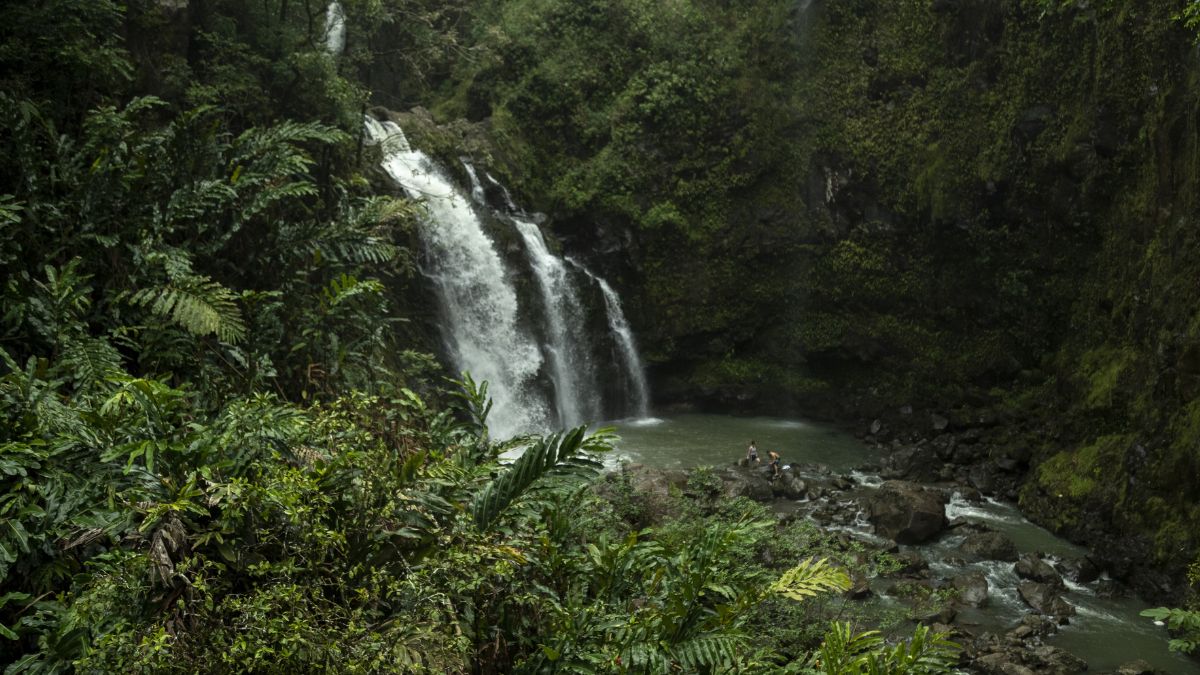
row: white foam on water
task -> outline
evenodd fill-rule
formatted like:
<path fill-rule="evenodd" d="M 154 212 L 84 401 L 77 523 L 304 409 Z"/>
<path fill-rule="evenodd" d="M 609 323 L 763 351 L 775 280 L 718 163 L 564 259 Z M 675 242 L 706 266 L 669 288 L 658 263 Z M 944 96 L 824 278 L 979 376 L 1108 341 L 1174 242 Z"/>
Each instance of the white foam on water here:
<path fill-rule="evenodd" d="M 850 473 L 850 477 L 861 486 L 869 488 L 878 488 L 885 482 L 879 475 L 869 474 L 856 470 Z"/>
<path fill-rule="evenodd" d="M 986 502 L 992 509 L 969 502 L 962 497 L 959 493 L 955 491 L 945 509 L 947 519 L 962 518 L 975 519 L 994 522 L 1013 524 L 1024 523 L 1025 519 L 1005 505 L 990 499 Z M 1002 509 L 1001 513 L 993 509 Z"/>

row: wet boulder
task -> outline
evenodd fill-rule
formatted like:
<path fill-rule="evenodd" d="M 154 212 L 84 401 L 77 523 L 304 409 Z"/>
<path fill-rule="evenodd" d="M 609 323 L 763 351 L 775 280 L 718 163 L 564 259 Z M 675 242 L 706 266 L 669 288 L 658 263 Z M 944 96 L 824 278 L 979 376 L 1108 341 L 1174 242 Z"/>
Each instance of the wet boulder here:
<path fill-rule="evenodd" d="M 757 471 L 749 470 L 728 469 L 719 475 L 723 483 L 725 495 L 730 498 L 739 497 L 746 497 L 753 500 L 763 502 L 771 501 L 774 497 L 771 483 Z"/>
<path fill-rule="evenodd" d="M 855 574 L 852 580 L 852 586 L 845 594 L 853 600 L 863 600 L 872 596 L 873 592 L 870 586 L 869 579 L 861 574 Z"/>
<path fill-rule="evenodd" d="M 1018 590 L 1023 601 L 1033 609 L 1041 614 L 1062 618 L 1071 616 L 1075 614 L 1075 608 L 1063 598 L 1061 589 L 1032 581 L 1024 580 L 1019 583 Z"/>
<path fill-rule="evenodd" d="M 1020 623 L 1005 636 L 1013 640 L 1021 641 L 1031 639 L 1044 639 L 1058 632 L 1058 623 L 1051 618 L 1036 614 L 1028 614 L 1023 616 Z"/>
<path fill-rule="evenodd" d="M 993 652 L 977 659 L 974 664 L 976 670 L 987 675 L 1036 675 L 1036 672 L 1021 664 L 1019 655 L 1008 652 Z"/>
<path fill-rule="evenodd" d="M 974 607 L 982 607 L 987 605 L 989 600 L 989 585 L 985 575 L 980 572 L 957 577 L 953 581 L 953 585 L 958 594 L 958 598 L 961 603 Z"/>
<path fill-rule="evenodd" d="M 1006 536 L 999 532 L 990 531 L 986 532 L 973 533 L 966 536 L 960 547 L 961 552 L 981 559 L 1014 562 L 1018 561 L 1018 554 L 1015 544 Z"/>
<path fill-rule="evenodd" d="M 915 544 L 931 540 L 945 530 L 947 523 L 945 512 L 946 497 L 942 493 L 924 488 L 915 484 L 897 481 L 888 481 L 866 497 L 866 517 L 875 527 L 877 534 L 902 544 Z"/>
<path fill-rule="evenodd" d="M 984 463 L 971 466 L 967 473 L 967 480 L 971 486 L 985 493 L 991 493 L 995 491 L 996 484 L 994 467 L 989 463 Z"/>
<path fill-rule="evenodd" d="M 1043 645 L 1033 650 L 1032 655 L 1037 665 L 1036 672 L 1043 675 L 1075 675 L 1088 670 L 1088 664 L 1082 659 L 1062 649 L 1053 646 Z"/>
<path fill-rule="evenodd" d="M 798 476 L 793 470 L 789 469 L 780 472 L 779 477 L 769 483 L 774 496 L 787 499 L 797 500 L 806 498 L 808 487 L 805 481 Z"/>
<path fill-rule="evenodd" d="M 1116 671 L 1116 675 L 1158 675 L 1160 672 L 1147 662 L 1142 659 L 1137 660 L 1121 664 Z"/>
<path fill-rule="evenodd" d="M 938 478 L 937 470 L 941 465 L 934 448 L 927 446 L 910 446 L 897 448 L 882 462 L 881 476 L 888 479 L 908 479 L 926 482 L 935 482 Z"/>
<path fill-rule="evenodd" d="M 1063 560 L 1058 566 L 1060 571 L 1067 577 L 1080 584 L 1088 584 L 1100 578 L 1102 570 L 1088 557 Z"/>
<path fill-rule="evenodd" d="M 1014 571 L 1019 577 L 1062 589 L 1064 585 L 1062 578 L 1051 564 L 1041 558 L 1038 553 L 1023 554 L 1014 566 Z"/>
<path fill-rule="evenodd" d="M 927 560 L 916 551 L 906 550 L 898 553 L 894 556 L 899 566 L 894 575 L 895 576 L 918 576 L 929 569 L 929 564 Z"/>

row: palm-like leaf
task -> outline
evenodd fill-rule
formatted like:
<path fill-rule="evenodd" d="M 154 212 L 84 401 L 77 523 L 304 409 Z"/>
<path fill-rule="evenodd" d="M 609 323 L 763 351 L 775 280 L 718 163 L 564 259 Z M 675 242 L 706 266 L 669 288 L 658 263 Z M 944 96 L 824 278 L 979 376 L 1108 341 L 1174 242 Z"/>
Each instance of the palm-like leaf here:
<path fill-rule="evenodd" d="M 795 600 L 801 600 L 827 592 L 848 590 L 851 586 L 851 580 L 845 572 L 829 565 L 825 559 L 805 561 L 783 573 L 770 587 L 770 591 Z"/>
<path fill-rule="evenodd" d="M 200 275 L 191 275 L 173 281 L 165 286 L 140 290 L 131 297 L 131 302 L 137 305 L 147 306 L 157 315 L 167 318 L 194 335 L 216 334 L 219 339 L 231 343 L 239 341 L 245 336 L 246 328 L 240 311 L 235 303 L 235 296 L 232 291 L 206 276 Z"/>
<path fill-rule="evenodd" d="M 589 443 L 585 433 L 586 427 L 581 426 L 567 432 L 540 438 L 533 442 L 508 470 L 489 483 L 474 499 L 472 505 L 472 515 L 477 526 L 481 529 L 488 529 L 511 504 L 524 494 L 536 481 L 557 468 L 584 468 L 591 465 L 579 456 L 586 446 L 594 448 L 595 444 Z"/>

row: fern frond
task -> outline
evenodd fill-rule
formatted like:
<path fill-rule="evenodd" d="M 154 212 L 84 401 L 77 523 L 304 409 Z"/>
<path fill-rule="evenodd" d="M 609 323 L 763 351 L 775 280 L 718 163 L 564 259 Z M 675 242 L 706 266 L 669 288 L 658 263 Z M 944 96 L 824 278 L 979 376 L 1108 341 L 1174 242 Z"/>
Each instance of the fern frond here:
<path fill-rule="evenodd" d="M 830 566 L 826 559 L 816 560 L 809 559 L 784 572 L 770 587 L 770 591 L 795 600 L 801 600 L 832 591 L 847 591 L 851 586 L 851 580 L 843 570 Z"/>
<path fill-rule="evenodd" d="M 80 389 L 86 389 L 124 374 L 120 354 L 112 344 L 101 338 L 84 337 L 70 340 L 65 344 L 61 360 L 57 367 L 65 371 L 64 374 L 72 378 Z"/>
<path fill-rule="evenodd" d="M 21 222 L 21 212 L 24 208 L 23 204 L 15 200 L 14 196 L 9 194 L 0 195 L 0 225 L 13 225 Z"/>
<path fill-rule="evenodd" d="M 168 202 L 165 215 L 167 222 L 191 221 L 211 217 L 211 214 L 236 197 L 237 193 L 227 182 L 219 180 L 203 180 L 175 191 Z"/>
<path fill-rule="evenodd" d="M 692 638 L 673 647 L 671 651 L 671 657 L 684 672 L 713 672 L 733 667 L 738 660 L 738 655 L 746 651 L 746 640 L 739 636 L 729 635 L 705 635 Z"/>
<path fill-rule="evenodd" d="M 361 295 L 379 295 L 385 290 L 382 283 L 375 279 L 360 280 L 350 275 L 342 274 L 339 278 L 333 279 L 323 292 L 327 306 L 333 307 Z"/>
<path fill-rule="evenodd" d="M 856 634 L 849 623 L 833 622 L 824 637 L 820 650 L 820 660 L 822 672 L 832 675 L 841 675 L 845 673 L 860 673 L 867 666 L 869 653 L 883 645 L 883 640 L 878 631 L 868 631 Z"/>
<path fill-rule="evenodd" d="M 234 301 L 235 297 L 230 290 L 206 276 L 197 275 L 173 281 L 166 286 L 138 291 L 131 298 L 131 302 L 136 305 L 147 306 L 157 315 L 167 318 L 194 335 L 200 336 L 214 334 L 223 341 L 235 343 L 245 336 L 246 328 L 240 312 Z"/>
<path fill-rule="evenodd" d="M 576 455 L 584 444 L 586 427 L 581 426 L 570 431 L 537 439 L 508 470 L 489 483 L 474 499 L 472 505 L 472 515 L 477 526 L 481 529 L 489 528 L 510 505 L 520 497 L 527 489 L 557 466 L 566 463 Z"/>

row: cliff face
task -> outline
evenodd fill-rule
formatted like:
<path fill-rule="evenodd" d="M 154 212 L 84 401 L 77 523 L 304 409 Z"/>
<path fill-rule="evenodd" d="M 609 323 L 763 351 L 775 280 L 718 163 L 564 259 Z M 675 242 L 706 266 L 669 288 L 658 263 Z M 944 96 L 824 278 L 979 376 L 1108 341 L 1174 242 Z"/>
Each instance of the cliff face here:
<path fill-rule="evenodd" d="M 1156 560 L 1178 571 L 1193 555 L 1200 442 L 1200 261 L 1196 231 L 1198 62 L 1193 35 L 1173 18 L 1185 3 L 924 0 L 839 2 L 760 0 L 739 10 L 706 3 L 527 2 L 488 10 L 478 58 L 460 69 L 435 110 L 446 117 L 488 118 L 510 183 L 551 215 L 567 248 L 591 259 L 624 288 L 663 403 L 868 420 L 906 406 L 941 413 L 960 426 L 983 419 L 1006 422 L 1005 441 L 1033 459 L 1022 491 L 1024 506 L 1043 521 L 1087 539 L 1102 532 L 1139 533 Z"/>

